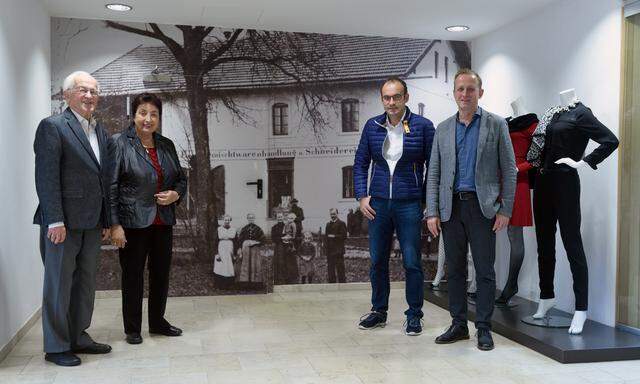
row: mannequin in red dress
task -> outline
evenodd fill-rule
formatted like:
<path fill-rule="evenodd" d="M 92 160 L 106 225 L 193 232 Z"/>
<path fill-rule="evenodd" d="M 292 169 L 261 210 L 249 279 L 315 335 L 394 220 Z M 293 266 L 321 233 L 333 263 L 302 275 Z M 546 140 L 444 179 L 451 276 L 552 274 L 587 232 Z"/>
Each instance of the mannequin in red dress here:
<path fill-rule="evenodd" d="M 532 113 L 528 113 L 521 97 L 511 103 L 515 117 L 507 119 L 512 143 L 516 159 L 516 165 L 518 169 L 516 190 L 512 215 L 508 228 L 508 236 L 511 247 L 509 273 L 507 281 L 500 297 L 496 299 L 496 306 L 508 306 L 509 301 L 518 291 L 518 277 L 524 257 L 524 250 L 523 227 L 532 226 L 533 222 L 528 172 L 533 166 L 525 159 L 532 141 L 532 136 L 538 124 L 538 117 Z"/>

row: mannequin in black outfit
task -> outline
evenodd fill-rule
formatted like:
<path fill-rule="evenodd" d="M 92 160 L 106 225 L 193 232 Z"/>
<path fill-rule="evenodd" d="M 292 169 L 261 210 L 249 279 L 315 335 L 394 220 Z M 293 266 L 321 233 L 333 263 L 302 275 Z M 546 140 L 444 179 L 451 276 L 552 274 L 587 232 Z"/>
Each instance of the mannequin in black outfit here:
<path fill-rule="evenodd" d="M 582 332 L 588 306 L 588 270 L 580 232 L 580 183 L 577 169 L 588 165 L 595 170 L 598 164 L 608 157 L 618 146 L 618 141 L 614 134 L 595 117 L 589 108 L 577 101 L 573 89 L 561 92 L 564 109 L 553 116 L 546 128 L 544 148 L 540 157 L 540 167 L 536 178 L 533 203 L 538 247 L 538 256 L 540 283 L 540 300 L 538 310 L 532 317 L 541 319 L 556 304 L 553 285 L 555 264 L 555 243 L 556 223 L 559 223 L 561 235 L 572 273 L 576 307 L 569 334 L 578 334 Z M 590 139 L 600 144 L 593 152 L 583 158 L 587 144 Z"/>

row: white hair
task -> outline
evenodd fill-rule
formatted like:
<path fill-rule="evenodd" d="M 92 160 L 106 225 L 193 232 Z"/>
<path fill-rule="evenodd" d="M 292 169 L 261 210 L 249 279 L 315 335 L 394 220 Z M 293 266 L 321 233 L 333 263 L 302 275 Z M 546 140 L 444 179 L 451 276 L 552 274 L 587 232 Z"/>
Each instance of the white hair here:
<path fill-rule="evenodd" d="M 64 79 L 62 89 L 63 91 L 67 91 L 75 87 L 76 83 L 76 78 L 79 76 L 87 76 L 93 78 L 93 76 L 89 73 L 85 71 L 76 71 L 70 74 Z M 99 90 L 99 84 L 98 86 L 98 92 Z"/>

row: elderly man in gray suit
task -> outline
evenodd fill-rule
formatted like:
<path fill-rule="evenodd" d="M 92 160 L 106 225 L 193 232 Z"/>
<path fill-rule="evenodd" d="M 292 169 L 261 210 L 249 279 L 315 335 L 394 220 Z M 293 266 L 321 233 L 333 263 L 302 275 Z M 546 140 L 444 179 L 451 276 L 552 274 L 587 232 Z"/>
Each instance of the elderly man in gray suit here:
<path fill-rule="evenodd" d="M 495 272 L 494 268 L 496 232 L 507 226 L 511 215 L 516 185 L 516 164 L 507 124 L 504 119 L 479 107 L 478 102 L 483 93 L 481 77 L 470 69 L 460 69 L 454 79 L 454 95 L 459 111 L 438 126 L 433 143 L 427 182 L 427 221 L 430 232 L 436 237 L 442 229 L 448 272 L 449 308 L 453 323 L 445 333 L 436 338 L 436 344 L 446 344 L 469 338 L 467 323 L 466 279 L 467 244 L 470 244 L 477 280 L 476 313 L 477 345 L 480 350 L 491 350 L 494 346 L 490 331 L 495 292 Z"/>
<path fill-rule="evenodd" d="M 107 191 L 108 145 L 109 137 L 101 125 L 92 117 L 98 102 L 98 82 L 86 72 L 74 72 L 66 78 L 63 84 L 63 94 L 68 107 L 61 113 L 42 120 L 37 129 L 34 143 L 35 159 L 35 181 L 39 202 L 33 221 L 41 227 L 40 250 L 44 266 L 44 281 L 42 313 L 45 359 L 61 366 L 74 366 L 82 363 L 76 353 L 100 354 L 111 352 L 111 346 L 94 342 L 86 331 L 90 325 L 93 311 L 95 291 L 95 278 L 101 239 L 108 237 Z"/>

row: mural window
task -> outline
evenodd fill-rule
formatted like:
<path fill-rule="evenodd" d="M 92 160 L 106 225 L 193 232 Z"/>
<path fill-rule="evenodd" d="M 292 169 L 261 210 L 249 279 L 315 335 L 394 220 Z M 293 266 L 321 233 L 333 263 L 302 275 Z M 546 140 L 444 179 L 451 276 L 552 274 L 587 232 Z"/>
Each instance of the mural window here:
<path fill-rule="evenodd" d="M 359 101 L 356 99 L 347 99 L 342 101 L 342 132 L 358 132 L 359 108 Z"/>
<path fill-rule="evenodd" d="M 425 104 L 423 103 L 419 103 L 418 106 L 418 113 L 420 116 L 424 116 Z"/>
<path fill-rule="evenodd" d="M 436 51 L 435 50 L 434 57 L 434 65 L 435 63 L 434 70 L 434 76 L 437 80 L 438 76 L 439 68 L 439 53 Z"/>
<path fill-rule="evenodd" d="M 346 166 L 342 168 L 342 197 L 346 199 L 349 198 L 355 198 L 355 194 L 353 176 L 353 166 Z"/>
<path fill-rule="evenodd" d="M 273 105 L 272 111 L 273 135 L 278 136 L 288 135 L 288 105 L 284 103 L 277 103 Z"/>

